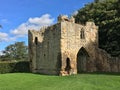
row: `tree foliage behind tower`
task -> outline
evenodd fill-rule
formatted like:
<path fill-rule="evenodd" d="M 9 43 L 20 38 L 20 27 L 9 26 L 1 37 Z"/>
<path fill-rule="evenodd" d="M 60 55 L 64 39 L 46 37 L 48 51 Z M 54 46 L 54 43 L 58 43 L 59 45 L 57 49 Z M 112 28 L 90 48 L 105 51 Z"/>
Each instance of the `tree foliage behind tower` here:
<path fill-rule="evenodd" d="M 120 55 L 120 1 L 118 0 L 96 0 L 92 3 L 90 3 L 86 5 L 82 9 L 78 10 L 78 14 L 75 16 L 76 22 L 77 23 L 85 24 L 86 21 L 94 21 L 96 25 L 100 26 L 99 27 L 99 45 L 100 43 L 99 47 L 106 50 L 109 53 L 113 56 L 117 56 Z"/>

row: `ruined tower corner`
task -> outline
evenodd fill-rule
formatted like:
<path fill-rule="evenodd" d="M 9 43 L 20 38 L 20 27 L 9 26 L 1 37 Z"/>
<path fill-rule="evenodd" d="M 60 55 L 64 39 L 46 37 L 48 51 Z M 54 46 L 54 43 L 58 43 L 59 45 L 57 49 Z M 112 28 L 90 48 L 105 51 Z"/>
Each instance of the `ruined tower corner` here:
<path fill-rule="evenodd" d="M 98 30 L 98 26 L 96 25 L 95 24 L 95 23 L 91 21 L 87 21 L 89 22 L 86 22 L 86 26 L 94 28 L 97 30 Z"/>
<path fill-rule="evenodd" d="M 31 34 L 36 30 L 28 30 L 28 34 L 29 39 L 31 36 L 29 36 L 29 35 L 33 35 Z"/>
<path fill-rule="evenodd" d="M 69 22 L 75 23 L 75 19 L 72 15 L 69 19 L 67 15 L 59 15 L 58 18 L 58 23 L 66 21 Z"/>
<path fill-rule="evenodd" d="M 87 21 L 86 24 L 86 26 L 95 26 L 95 23 L 90 21 Z"/>
<path fill-rule="evenodd" d="M 69 21 L 68 16 L 66 15 L 59 15 L 58 18 L 58 23 L 62 22 L 63 21 Z"/>
<path fill-rule="evenodd" d="M 28 36 L 31 32 L 31 31 L 29 28 L 28 32 Z"/>
<path fill-rule="evenodd" d="M 69 22 L 75 23 L 75 19 L 72 15 L 69 20 L 71 21 Z"/>

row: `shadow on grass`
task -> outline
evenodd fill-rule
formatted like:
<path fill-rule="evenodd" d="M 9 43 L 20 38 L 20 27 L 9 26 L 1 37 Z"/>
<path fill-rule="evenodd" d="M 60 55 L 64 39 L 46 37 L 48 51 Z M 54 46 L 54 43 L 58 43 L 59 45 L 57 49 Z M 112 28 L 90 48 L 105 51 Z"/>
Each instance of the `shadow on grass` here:
<path fill-rule="evenodd" d="M 98 75 L 113 75 L 120 76 L 120 72 L 81 72 L 81 73 L 70 75 L 67 76 L 71 76 L 76 75 L 85 74 Z M 53 75 L 49 74 L 37 73 L 31 73 L 37 75 L 50 76 L 55 76 L 59 77 L 61 75 Z"/>

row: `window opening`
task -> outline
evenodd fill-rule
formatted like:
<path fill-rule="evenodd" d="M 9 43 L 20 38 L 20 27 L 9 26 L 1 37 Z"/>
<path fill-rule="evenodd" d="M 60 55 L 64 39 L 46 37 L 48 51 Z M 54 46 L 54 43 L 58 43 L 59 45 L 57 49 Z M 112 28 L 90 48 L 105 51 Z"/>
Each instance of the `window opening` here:
<path fill-rule="evenodd" d="M 39 38 L 35 37 L 35 42 L 36 46 L 38 43 L 38 39 Z"/>
<path fill-rule="evenodd" d="M 83 27 L 80 32 L 80 37 L 81 39 L 85 39 L 85 33 Z"/>

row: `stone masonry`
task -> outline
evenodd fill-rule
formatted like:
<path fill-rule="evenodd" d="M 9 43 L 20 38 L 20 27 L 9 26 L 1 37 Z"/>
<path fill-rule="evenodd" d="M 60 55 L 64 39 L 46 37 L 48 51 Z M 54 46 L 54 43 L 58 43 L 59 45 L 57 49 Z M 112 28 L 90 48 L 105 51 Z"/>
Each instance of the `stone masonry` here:
<path fill-rule="evenodd" d="M 120 72 L 120 62 L 119 58 L 112 57 L 103 50 L 98 48 L 99 43 L 98 42 L 98 27 L 93 23 L 95 22 L 86 22 L 86 24 L 85 25 L 77 24 L 76 25 L 75 20 L 72 16 L 70 19 L 66 16 L 59 16 L 58 19 L 58 23 L 57 23 L 54 25 L 47 27 L 40 28 L 42 29 L 38 31 L 34 30 L 29 30 L 28 34 L 29 40 L 29 58 L 31 66 L 31 70 L 33 73 L 37 73 L 55 75 L 66 75 L 75 74 L 83 72 L 97 72 L 95 71 L 104 72 Z"/>

